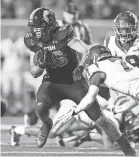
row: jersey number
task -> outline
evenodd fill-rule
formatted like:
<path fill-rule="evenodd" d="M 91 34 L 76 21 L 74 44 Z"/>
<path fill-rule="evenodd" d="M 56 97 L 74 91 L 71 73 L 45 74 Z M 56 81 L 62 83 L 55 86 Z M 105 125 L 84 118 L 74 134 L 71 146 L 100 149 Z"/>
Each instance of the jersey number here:
<path fill-rule="evenodd" d="M 127 66 L 129 65 L 125 64 L 127 63 L 122 60 L 120 60 L 120 62 L 125 71 L 127 71 L 127 72 L 131 70 L 133 69 Z"/>
<path fill-rule="evenodd" d="M 130 63 L 131 65 L 135 67 L 139 67 L 139 57 L 135 55 L 132 55 L 128 56 L 125 58 L 126 62 Z"/>
<path fill-rule="evenodd" d="M 125 63 L 122 59 L 116 58 L 110 58 L 109 60 L 112 62 L 114 62 L 118 60 L 123 68 L 124 70 L 128 72 L 129 71 L 133 69 L 129 67 L 126 63 L 126 61 Z"/>
<path fill-rule="evenodd" d="M 66 65 L 68 62 L 68 60 L 66 59 L 61 51 L 57 50 L 58 51 L 55 51 L 48 55 L 48 65 L 52 68 L 56 68 L 58 65 L 58 67 L 62 67 Z"/>

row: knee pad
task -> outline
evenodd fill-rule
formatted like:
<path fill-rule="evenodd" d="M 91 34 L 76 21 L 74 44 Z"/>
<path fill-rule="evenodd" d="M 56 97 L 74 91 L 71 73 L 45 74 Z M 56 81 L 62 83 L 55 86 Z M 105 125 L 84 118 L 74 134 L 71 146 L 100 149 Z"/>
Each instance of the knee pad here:
<path fill-rule="evenodd" d="M 47 116 L 49 115 L 49 109 L 48 105 L 47 105 L 42 102 L 38 102 L 36 105 L 35 110 L 38 117 Z"/>
<path fill-rule="evenodd" d="M 96 124 L 97 125 L 109 136 L 112 140 L 116 141 L 120 138 L 122 134 L 116 124 L 116 122 L 114 118 L 112 117 L 108 117 L 106 116 L 102 113 L 99 119 L 97 119 Z"/>

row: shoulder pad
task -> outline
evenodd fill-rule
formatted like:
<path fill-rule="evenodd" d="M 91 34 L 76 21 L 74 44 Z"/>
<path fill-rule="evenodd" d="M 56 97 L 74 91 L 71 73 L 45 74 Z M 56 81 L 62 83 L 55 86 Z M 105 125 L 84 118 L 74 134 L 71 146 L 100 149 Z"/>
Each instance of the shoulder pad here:
<path fill-rule="evenodd" d="M 33 37 L 31 33 L 27 33 L 24 38 L 24 43 L 26 47 L 32 51 L 34 51 L 34 52 L 38 50 L 39 49 L 41 48 L 39 46 L 34 39 L 31 37 Z"/>
<path fill-rule="evenodd" d="M 104 41 L 104 46 L 108 48 L 109 40 L 110 42 L 110 37 L 106 37 Z"/>
<path fill-rule="evenodd" d="M 70 37 L 71 39 L 74 35 L 73 27 L 71 25 L 67 25 L 65 26 L 61 26 L 58 31 L 56 35 L 57 40 L 64 40 L 68 41 Z"/>

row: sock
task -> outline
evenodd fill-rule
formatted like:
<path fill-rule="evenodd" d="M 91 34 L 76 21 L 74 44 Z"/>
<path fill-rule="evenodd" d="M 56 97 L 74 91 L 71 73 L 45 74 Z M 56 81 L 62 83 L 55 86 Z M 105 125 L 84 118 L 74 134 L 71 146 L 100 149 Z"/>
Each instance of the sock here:
<path fill-rule="evenodd" d="M 35 126 L 31 126 L 25 127 L 25 134 L 29 136 L 37 136 L 37 134 L 39 131 L 40 127 L 33 125 Z"/>
<path fill-rule="evenodd" d="M 14 129 L 16 133 L 21 135 L 25 135 L 25 126 L 16 126 L 18 127 L 14 127 L 16 128 Z"/>
<path fill-rule="evenodd" d="M 117 142 L 120 146 L 122 150 L 126 156 L 136 156 L 137 154 L 133 148 L 131 147 L 129 142 L 127 138 L 126 138 L 123 134 Z"/>
<path fill-rule="evenodd" d="M 43 122 L 43 124 L 40 130 L 45 133 L 51 132 L 50 131 L 52 127 L 53 123 L 53 122 L 51 118 L 50 118 L 45 122 Z"/>

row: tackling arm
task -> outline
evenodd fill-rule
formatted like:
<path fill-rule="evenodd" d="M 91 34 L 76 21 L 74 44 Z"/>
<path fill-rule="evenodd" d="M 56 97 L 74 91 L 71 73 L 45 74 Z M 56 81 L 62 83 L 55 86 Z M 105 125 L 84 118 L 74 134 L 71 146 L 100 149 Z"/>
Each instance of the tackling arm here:
<path fill-rule="evenodd" d="M 113 111 L 116 113 L 121 113 L 129 110 L 130 109 L 131 109 L 136 106 L 138 105 L 138 100 L 135 99 L 129 96 L 124 96 L 124 97 L 116 101 L 114 106 Z"/>
<path fill-rule="evenodd" d="M 106 74 L 102 72 L 98 72 L 96 73 L 90 77 L 89 82 L 90 84 L 88 92 L 85 96 L 81 101 L 75 110 L 75 112 L 76 114 L 86 109 L 94 102 L 99 91 L 100 85 L 105 81 L 106 75 Z"/>

